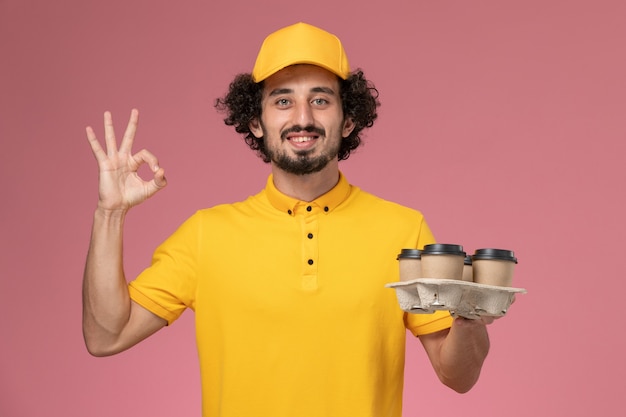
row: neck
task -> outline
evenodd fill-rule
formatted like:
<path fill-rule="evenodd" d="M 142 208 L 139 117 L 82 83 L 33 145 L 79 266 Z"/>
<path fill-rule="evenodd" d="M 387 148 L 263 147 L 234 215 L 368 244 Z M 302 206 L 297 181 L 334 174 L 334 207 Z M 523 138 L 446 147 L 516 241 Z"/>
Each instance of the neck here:
<path fill-rule="evenodd" d="M 302 175 L 297 175 L 286 172 L 272 165 L 273 182 L 276 188 L 282 193 L 296 199 L 309 202 L 314 200 L 332 189 L 337 183 L 339 179 L 338 161 L 330 161 L 327 166 L 320 171 L 312 174 Z"/>

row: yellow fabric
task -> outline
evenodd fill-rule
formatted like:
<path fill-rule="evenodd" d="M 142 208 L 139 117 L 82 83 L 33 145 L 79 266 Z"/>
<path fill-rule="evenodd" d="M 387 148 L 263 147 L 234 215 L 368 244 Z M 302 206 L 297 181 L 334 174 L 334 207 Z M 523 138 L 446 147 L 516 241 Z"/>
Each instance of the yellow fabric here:
<path fill-rule="evenodd" d="M 420 248 L 435 241 L 420 212 L 383 200 L 350 185 L 343 176 L 330 192 L 310 203 L 294 200 L 276 191 L 270 176 L 265 190 L 243 202 L 201 210 L 184 223 L 155 253 L 152 265 L 130 284 L 131 296 L 135 301 L 172 323 L 188 307 L 195 310 L 198 348 L 203 386 L 203 415 L 209 417 L 271 416 L 276 417 L 319 417 L 323 416 L 400 417 L 401 411 L 406 325 L 416 335 L 442 330 L 452 325 L 449 314 L 441 312 L 431 315 L 405 314 L 399 309 L 394 290 L 383 287 L 386 283 L 398 280 L 397 255 L 402 248 Z"/>
<path fill-rule="evenodd" d="M 326 69 L 345 80 L 349 75 L 350 69 L 346 53 L 340 41 L 335 35 L 314 26 L 301 22 L 283 28 L 272 33 L 266 37 L 260 49 L 252 72 L 252 76 L 255 82 L 260 82 L 286 67 L 295 64 L 312 64 Z"/>

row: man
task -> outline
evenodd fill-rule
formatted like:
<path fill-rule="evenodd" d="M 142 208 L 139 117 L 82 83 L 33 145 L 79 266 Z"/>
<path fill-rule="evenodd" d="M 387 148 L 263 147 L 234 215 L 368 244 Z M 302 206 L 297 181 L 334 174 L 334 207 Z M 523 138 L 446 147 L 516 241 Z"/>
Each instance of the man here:
<path fill-rule="evenodd" d="M 165 175 L 155 156 L 148 152 L 130 153 L 139 115 L 134 109 L 118 150 L 110 114 L 105 112 L 105 152 L 89 127 L 86 133 L 100 168 L 99 195 L 84 278 L 84 335 L 88 350 L 95 356 L 111 355 L 127 349 L 177 319 L 187 307 L 195 311 L 205 416 L 400 416 L 406 328 L 419 337 L 440 381 L 461 393 L 469 390 L 476 382 L 489 347 L 485 320 L 452 319 L 447 312 L 409 315 L 400 310 L 393 292 L 383 285 L 399 275 L 396 256 L 402 248 L 418 248 L 435 241 L 421 213 L 375 197 L 348 183 L 337 164 L 359 145 L 359 133 L 376 120 L 377 92 L 360 71 L 351 72 L 342 44 L 334 35 L 301 22 L 272 33 L 263 43 L 252 73 L 237 76 L 226 96 L 216 102 L 218 108 L 227 112 L 226 123 L 233 126 L 272 168 L 265 189 L 244 201 L 198 211 L 156 250 L 152 265 L 127 285 L 122 266 L 122 232 L 125 213 L 167 185 Z M 155 177 L 146 182 L 137 176 L 137 169 L 144 163 L 150 166 Z"/>

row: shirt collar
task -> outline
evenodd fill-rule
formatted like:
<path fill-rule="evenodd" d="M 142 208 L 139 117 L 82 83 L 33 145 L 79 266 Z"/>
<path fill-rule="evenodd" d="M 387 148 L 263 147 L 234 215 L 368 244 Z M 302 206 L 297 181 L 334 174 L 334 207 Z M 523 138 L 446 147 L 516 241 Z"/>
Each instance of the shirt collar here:
<path fill-rule="evenodd" d="M 286 195 L 282 193 L 275 187 L 272 173 L 268 178 L 265 189 L 267 197 L 272 206 L 281 211 L 290 215 L 294 215 L 298 206 L 307 205 L 316 205 L 325 213 L 330 213 L 338 206 L 347 199 L 351 191 L 351 187 L 344 175 L 339 171 L 339 179 L 337 184 L 329 191 L 311 202 L 304 202 Z"/>

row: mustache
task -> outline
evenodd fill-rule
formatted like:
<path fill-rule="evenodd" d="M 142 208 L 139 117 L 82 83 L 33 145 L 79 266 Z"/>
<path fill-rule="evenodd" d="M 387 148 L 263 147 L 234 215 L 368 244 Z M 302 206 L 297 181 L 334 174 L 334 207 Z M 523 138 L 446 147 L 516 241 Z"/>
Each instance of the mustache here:
<path fill-rule="evenodd" d="M 287 135 L 290 133 L 297 133 L 301 132 L 314 133 L 321 136 L 325 136 L 325 129 L 316 127 L 317 126 L 309 125 L 303 127 L 299 125 L 296 125 L 288 128 L 281 132 L 281 140 L 285 140 Z"/>

